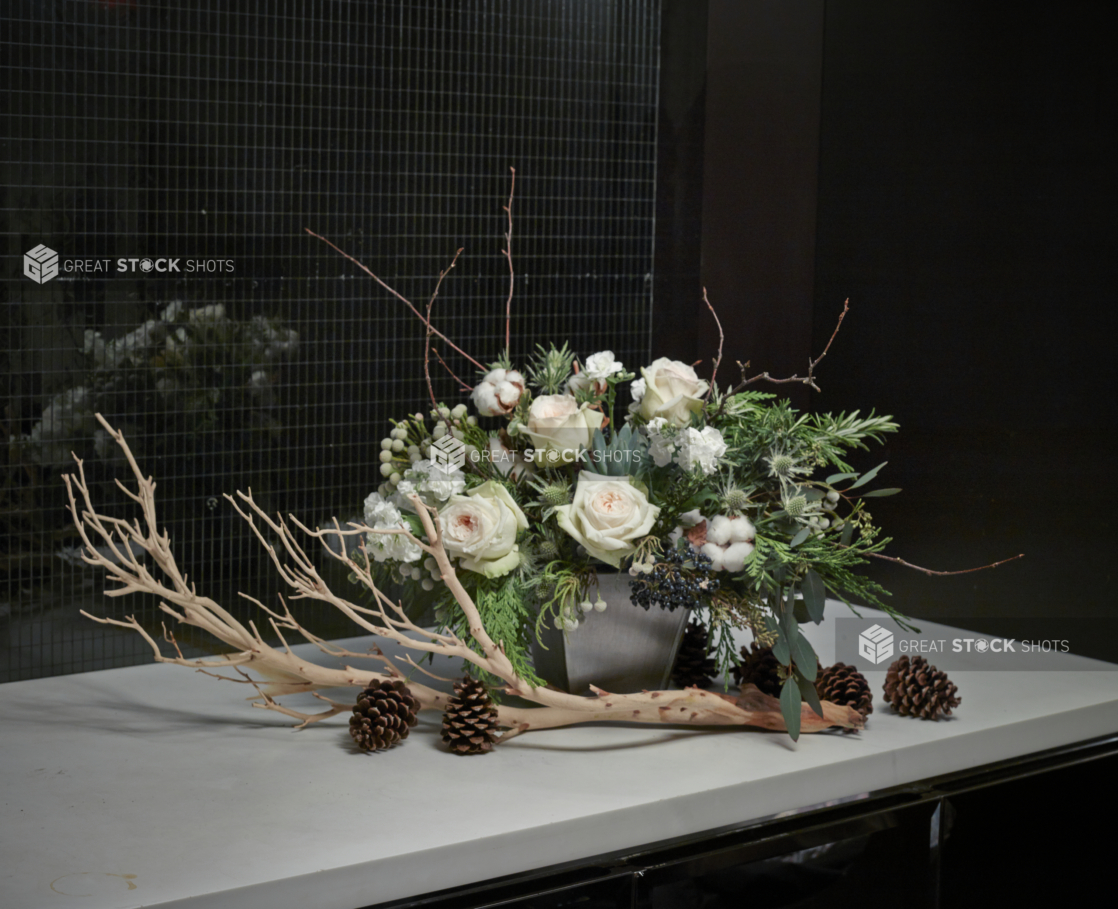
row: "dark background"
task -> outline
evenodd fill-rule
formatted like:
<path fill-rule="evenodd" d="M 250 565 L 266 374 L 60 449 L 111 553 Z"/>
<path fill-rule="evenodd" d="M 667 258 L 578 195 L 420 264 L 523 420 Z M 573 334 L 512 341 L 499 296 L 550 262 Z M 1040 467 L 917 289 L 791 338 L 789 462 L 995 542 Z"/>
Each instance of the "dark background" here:
<path fill-rule="evenodd" d="M 971 628 L 1012 633 L 1014 616 L 1114 615 L 1114 354 L 1115 251 L 1114 196 L 1116 78 L 1105 7 L 1096 4 L 986 3 L 775 2 L 711 0 L 706 44 L 693 39 L 664 59 L 684 71 L 705 53 L 706 87 L 690 94 L 689 111 L 703 107 L 706 125 L 660 132 L 681 160 L 702 145 L 703 188 L 690 194 L 690 224 L 701 224 L 701 249 L 675 241 L 677 273 L 700 273 L 727 331 L 725 379 L 736 378 L 735 359 L 752 359 L 753 370 L 791 376 L 824 348 L 846 297 L 852 308 L 830 353 L 817 370 L 822 395 L 795 389 L 796 403 L 823 410 L 875 409 L 894 415 L 902 430 L 886 447 L 858 460 L 863 468 L 888 459 L 882 480 L 905 491 L 870 510 L 895 541 L 886 551 L 928 568 L 962 569 L 1025 553 L 1023 560 L 988 571 L 938 579 L 888 564 L 873 572 L 894 593 L 893 604 L 913 616 L 969 618 Z M 655 317 L 656 344 L 686 358 L 710 357 L 718 341 L 712 320 L 697 319 L 693 300 L 658 295 Z M 1101 637 L 1089 649 L 1096 656 L 1118 661 L 1118 641 Z"/>

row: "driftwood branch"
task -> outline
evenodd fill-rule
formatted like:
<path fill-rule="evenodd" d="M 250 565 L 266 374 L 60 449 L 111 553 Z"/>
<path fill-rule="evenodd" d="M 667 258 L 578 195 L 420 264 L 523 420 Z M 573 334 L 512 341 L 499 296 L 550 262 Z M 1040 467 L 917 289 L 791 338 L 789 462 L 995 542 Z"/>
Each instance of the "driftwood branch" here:
<path fill-rule="evenodd" d="M 137 493 L 124 489 L 140 507 L 144 518 L 131 523 L 99 514 L 91 501 L 81 459 L 76 459 L 78 475 L 65 477 L 71 514 L 85 545 L 84 560 L 120 584 L 109 596 L 150 593 L 160 598 L 160 609 L 178 622 L 205 630 L 232 649 L 232 653 L 207 659 L 184 658 L 176 645 L 170 655 L 133 616 L 122 620 L 83 614 L 97 622 L 133 629 L 147 641 L 157 661 L 178 664 L 254 687 L 254 706 L 298 719 L 300 728 L 349 710 L 349 705 L 319 695 L 325 688 L 366 687 L 371 681 L 401 678 L 401 670 L 377 648 L 358 654 L 324 641 L 300 625 L 286 601 L 311 598 L 337 609 L 363 631 L 394 642 L 408 651 L 461 659 L 502 680 L 505 691 L 539 705 L 535 708 L 499 707 L 498 720 L 508 738 L 530 730 L 601 721 L 710 726 L 733 725 L 785 729 L 778 702 L 748 691 L 736 699 L 696 689 L 615 694 L 598 689 L 587 698 L 533 685 L 518 676 L 499 641 L 493 641 L 443 545 L 437 512 L 415 497 L 411 498 L 427 538 L 420 539 L 405 528 L 376 530 L 361 524 L 310 529 L 297 520 L 266 513 L 249 491 L 226 497 L 255 534 L 289 593 L 274 610 L 247 596 L 263 613 L 282 644 L 278 648 L 265 641 L 254 623 L 243 624 L 217 603 L 188 586 L 175 561 L 167 534 L 158 529 L 152 477 L 143 477 L 123 435 L 98 414 L 97 419 L 121 448 L 137 482 Z M 402 534 L 435 560 L 441 575 L 462 611 L 475 647 L 451 632 L 440 632 L 416 626 L 402 607 L 377 588 L 369 568 L 366 544 L 364 565 L 353 560 L 344 546 L 330 547 L 329 538 L 371 533 Z M 294 530 L 322 543 L 327 553 L 344 563 L 372 594 L 373 606 L 358 605 L 330 590 Z M 369 659 L 381 663 L 380 670 L 322 667 L 300 658 L 288 644 L 284 632 L 293 633 L 334 657 Z M 823 719 L 806 709 L 802 731 L 816 731 L 833 726 L 861 728 L 864 718 L 851 708 L 825 703 Z M 307 714 L 281 705 L 276 698 L 305 691 L 317 695 L 329 705 L 321 713 Z M 423 710 L 445 710 L 450 696 L 409 679 L 408 685 Z M 155 577 L 133 547 L 143 551 L 162 575 Z M 95 540 L 116 558 L 98 551 Z"/>

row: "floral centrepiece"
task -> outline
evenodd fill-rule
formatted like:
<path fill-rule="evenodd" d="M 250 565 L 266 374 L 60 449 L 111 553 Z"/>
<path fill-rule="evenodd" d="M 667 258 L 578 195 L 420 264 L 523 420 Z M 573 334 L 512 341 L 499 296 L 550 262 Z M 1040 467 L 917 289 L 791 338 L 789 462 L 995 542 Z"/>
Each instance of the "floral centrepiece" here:
<path fill-rule="evenodd" d="M 828 593 L 885 608 L 880 587 L 854 570 L 885 545 L 865 506 L 865 499 L 898 491 L 868 487 L 879 468 L 859 475 L 846 456 L 898 428 L 891 418 L 872 414 L 801 414 L 777 396 L 744 387 L 720 389 L 685 363 L 661 357 L 633 372 L 608 348 L 579 358 L 565 346 L 550 345 L 518 364 L 506 354 L 482 370 L 468 405 L 439 405 L 396 421 L 380 447 L 381 486 L 365 501 L 371 563 L 382 581 L 402 583 L 412 602 L 431 605 L 446 629 L 462 633 L 461 616 L 434 563 L 403 537 L 378 533 L 396 527 L 424 539 L 409 498 L 415 494 L 438 509 L 442 542 L 487 625 L 501 628 L 502 644 L 518 671 L 536 680 L 530 656 L 532 639 L 546 622 L 568 633 L 594 634 L 594 612 L 650 605 L 691 608 L 708 625 L 711 654 L 724 675 L 737 663 L 734 629 L 747 629 L 773 649 L 783 667 L 789 712 L 815 700 L 815 657 L 798 624 L 820 620 Z M 630 579 L 631 602 L 605 602 L 598 591 L 598 572 L 621 570 Z"/>

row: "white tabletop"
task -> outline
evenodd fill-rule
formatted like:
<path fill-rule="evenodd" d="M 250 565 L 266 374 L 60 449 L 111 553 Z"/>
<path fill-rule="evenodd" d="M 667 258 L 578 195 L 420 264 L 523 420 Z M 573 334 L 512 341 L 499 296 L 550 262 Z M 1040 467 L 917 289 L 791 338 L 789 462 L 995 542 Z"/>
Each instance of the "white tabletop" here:
<path fill-rule="evenodd" d="M 279 714 L 248 708 L 244 688 L 172 666 L 151 665 L 7 684 L 0 689 L 0 906 L 25 908 L 76 906 L 92 909 L 157 906 L 227 909 L 351 909 L 725 826 L 1112 733 L 1118 729 L 1118 672 L 1081 670 L 1098 664 L 1068 655 L 1066 671 L 1025 672 L 951 671 L 963 703 L 950 721 L 928 722 L 894 716 L 880 700 L 884 672 L 867 673 L 876 695 L 875 711 L 862 735 L 810 734 L 794 744 L 783 734 L 734 730 L 710 732 L 645 727 L 593 726 L 527 733 L 485 756 L 455 757 L 438 748 L 438 715 L 426 714 L 404 745 L 371 756 L 352 749 L 345 715 L 296 733 Z M 826 663 L 834 652 L 827 622 L 806 631 Z M 850 614 L 841 604 L 828 603 L 828 616 Z"/>

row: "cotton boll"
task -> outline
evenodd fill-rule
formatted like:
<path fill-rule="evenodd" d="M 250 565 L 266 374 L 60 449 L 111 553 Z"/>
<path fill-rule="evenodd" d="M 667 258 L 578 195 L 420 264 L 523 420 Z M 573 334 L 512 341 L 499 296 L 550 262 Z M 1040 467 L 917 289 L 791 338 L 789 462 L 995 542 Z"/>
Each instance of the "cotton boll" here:
<path fill-rule="evenodd" d="M 732 523 L 730 519 L 723 515 L 719 515 L 712 518 L 708 523 L 706 537 L 707 542 L 723 546 L 730 542 L 732 531 L 731 527 Z"/>
<path fill-rule="evenodd" d="M 722 570 L 734 573 L 739 573 L 743 570 L 745 562 L 754 549 L 754 545 L 749 542 L 735 542 L 722 551 Z"/>
<path fill-rule="evenodd" d="M 724 562 L 723 562 L 725 550 L 721 546 L 708 542 L 702 546 L 701 552 L 711 559 L 711 571 L 720 571 L 724 570 Z"/>
<path fill-rule="evenodd" d="M 730 528 L 729 539 L 735 543 L 752 541 L 755 537 L 756 532 L 755 528 L 749 520 L 742 516 L 730 520 Z"/>

